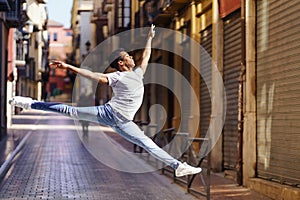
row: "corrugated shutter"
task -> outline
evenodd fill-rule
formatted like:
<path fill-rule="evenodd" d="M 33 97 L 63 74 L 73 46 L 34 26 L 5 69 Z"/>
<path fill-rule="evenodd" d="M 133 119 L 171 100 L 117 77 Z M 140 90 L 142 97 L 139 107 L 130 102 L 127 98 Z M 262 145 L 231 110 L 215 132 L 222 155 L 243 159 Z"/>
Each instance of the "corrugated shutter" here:
<path fill-rule="evenodd" d="M 207 133 L 210 122 L 211 110 L 211 98 L 209 92 L 209 88 L 211 91 L 212 64 L 211 58 L 212 54 L 212 27 L 210 26 L 205 30 L 201 32 L 201 41 L 200 43 L 203 49 L 201 49 L 200 62 L 200 71 L 201 75 L 200 84 L 200 133 L 203 138 Z M 204 79 L 203 77 L 205 77 L 205 81 Z"/>
<path fill-rule="evenodd" d="M 238 152 L 238 92 L 238 80 L 241 63 L 241 31 L 240 14 L 240 10 L 239 10 L 224 18 L 224 69 L 224 84 L 226 93 L 227 101 L 226 117 L 224 125 L 223 134 L 223 163 L 224 169 L 230 169 L 235 170 L 236 168 Z"/>
<path fill-rule="evenodd" d="M 183 132 L 188 132 L 189 130 L 188 126 L 189 126 L 190 109 L 191 104 L 190 101 L 191 98 L 190 97 L 191 93 L 189 89 L 183 84 L 181 90 L 182 100 L 181 108 L 182 106 L 181 121 L 181 129 L 179 129 Z M 191 72 L 190 68 L 190 63 L 184 59 L 182 59 L 182 75 L 188 80 L 190 80 L 190 74 Z M 187 43 L 183 45 L 183 51 L 188 52 L 189 50 L 189 44 Z"/>
<path fill-rule="evenodd" d="M 184 132 L 188 132 L 189 130 L 189 118 L 191 117 L 191 113 L 190 110 L 192 109 L 190 99 L 191 101 L 191 92 L 187 86 L 183 84 L 182 83 L 181 89 L 181 93 L 182 97 L 181 102 L 182 111 L 181 116 L 181 126 L 180 131 Z M 186 79 L 186 80 L 190 81 L 191 73 L 191 66 L 189 62 L 183 58 L 182 59 L 182 74 Z M 184 40 L 182 44 L 183 52 L 189 52 L 190 50 L 190 43 L 188 40 Z M 190 22 L 187 22 L 186 32 L 189 33 L 191 32 L 191 27 Z M 182 32 L 183 34 L 185 33 L 183 32 Z"/>
<path fill-rule="evenodd" d="M 260 177 L 300 187 L 300 86 L 300 1 L 282 0 L 280 1 L 257 1 L 257 175 Z"/>

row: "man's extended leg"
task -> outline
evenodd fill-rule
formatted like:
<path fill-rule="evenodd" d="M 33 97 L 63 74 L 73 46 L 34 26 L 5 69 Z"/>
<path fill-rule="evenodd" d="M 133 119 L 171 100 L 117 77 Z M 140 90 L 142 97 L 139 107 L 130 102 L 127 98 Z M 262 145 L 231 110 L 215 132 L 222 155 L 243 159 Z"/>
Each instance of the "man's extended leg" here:
<path fill-rule="evenodd" d="M 60 103 L 48 102 L 42 102 L 34 100 L 28 97 L 23 97 L 17 96 L 12 98 L 9 102 L 12 105 L 23 108 L 24 109 L 35 109 L 39 110 L 55 112 L 60 113 L 72 118 L 98 123 L 98 111 L 97 107 L 91 106 L 93 107 L 75 107 Z"/>
<path fill-rule="evenodd" d="M 160 160 L 174 169 L 175 169 L 175 174 L 177 177 L 192 174 L 200 173 L 203 170 L 200 168 L 193 167 L 185 163 L 181 163 L 181 162 L 174 158 L 158 146 L 148 137 L 140 129 L 136 124 L 131 121 L 121 123 L 117 123 L 116 126 L 113 126 L 113 129 L 126 139 L 133 143 L 138 145 L 143 148 L 148 152 L 154 157 Z"/>

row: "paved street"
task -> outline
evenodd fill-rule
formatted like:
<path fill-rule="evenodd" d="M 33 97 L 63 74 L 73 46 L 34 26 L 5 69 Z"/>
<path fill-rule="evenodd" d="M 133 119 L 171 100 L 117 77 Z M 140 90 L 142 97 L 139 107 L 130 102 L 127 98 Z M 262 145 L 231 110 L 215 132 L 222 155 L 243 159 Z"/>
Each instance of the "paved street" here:
<path fill-rule="evenodd" d="M 137 174 L 121 172 L 110 168 L 100 162 L 91 155 L 86 149 L 79 138 L 73 120 L 56 114 L 37 111 L 30 111 L 14 117 L 14 124 L 13 128 L 15 132 L 21 131 L 31 133 L 23 148 L 15 159 L 6 175 L 3 179 L 0 186 L 0 199 L 95 199 L 99 200 L 136 199 L 176 199 L 180 200 L 185 199 L 196 199 L 192 195 L 186 194 L 185 189 L 177 184 L 172 184 L 171 180 L 165 176 L 157 172 Z"/>
<path fill-rule="evenodd" d="M 157 171 L 146 173 L 131 173 L 121 172 L 108 167 L 93 157 L 88 151 L 81 140 L 78 134 L 77 129 L 81 130 L 81 126 L 76 126 L 73 120 L 58 114 L 33 110 L 24 112 L 19 115 L 15 115 L 13 120 L 14 124 L 9 130 L 8 138 L 0 142 L 1 147 L 0 152 L 0 159 L 2 167 L 4 162 L 25 138 L 28 137 L 23 147 L 11 163 L 11 166 L 6 174 L 0 182 L 0 199 L 32 200 L 41 199 L 88 199 L 115 200 L 119 199 L 126 200 L 152 200 L 156 199 L 163 200 L 182 200 L 207 199 L 198 195 L 187 194 L 183 184 L 173 183 L 170 174 L 166 176 Z M 270 199 L 249 189 L 235 184 L 232 180 L 226 179 L 222 173 L 217 174 L 211 174 L 211 200 L 221 200 L 268 200 Z M 104 127 L 101 129 L 106 130 L 108 136 L 112 138 L 126 151 L 132 152 L 133 145 L 114 133 L 109 129 Z M 91 125 L 89 129 L 89 139 L 93 140 L 93 136 L 99 134 L 99 127 Z M 199 191 L 203 191 L 203 186 L 198 176 L 192 187 Z M 109 149 L 102 149 L 106 155 L 113 156 L 108 153 Z M 141 163 L 137 163 L 134 167 L 139 169 Z"/>

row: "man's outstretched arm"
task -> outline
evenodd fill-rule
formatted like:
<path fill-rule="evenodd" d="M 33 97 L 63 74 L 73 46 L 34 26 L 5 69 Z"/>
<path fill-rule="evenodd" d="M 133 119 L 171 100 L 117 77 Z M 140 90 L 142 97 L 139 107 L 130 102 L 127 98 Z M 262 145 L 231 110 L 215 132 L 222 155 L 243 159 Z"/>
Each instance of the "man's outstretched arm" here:
<path fill-rule="evenodd" d="M 65 63 L 61 61 L 51 61 L 50 63 L 50 67 L 53 67 L 61 69 L 65 69 L 92 80 L 94 80 L 102 84 L 108 84 L 108 79 L 106 75 L 107 74 L 97 73 L 93 72 L 86 69 L 79 68 Z"/>
<path fill-rule="evenodd" d="M 154 30 L 155 26 L 152 24 L 150 28 L 150 30 L 148 34 L 145 48 L 143 52 L 141 64 L 141 67 L 144 73 L 145 73 L 147 68 L 148 64 L 151 54 L 151 47 L 152 39 L 153 39 L 155 35 L 155 31 Z"/>

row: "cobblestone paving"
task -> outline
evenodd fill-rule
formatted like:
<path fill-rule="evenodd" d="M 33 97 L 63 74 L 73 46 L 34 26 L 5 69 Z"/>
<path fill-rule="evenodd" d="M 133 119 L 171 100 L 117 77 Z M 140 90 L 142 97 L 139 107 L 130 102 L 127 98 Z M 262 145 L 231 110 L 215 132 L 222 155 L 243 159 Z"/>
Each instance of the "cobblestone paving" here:
<path fill-rule="evenodd" d="M 55 126 L 68 125 L 74 124 L 74 121 L 59 115 L 46 113 L 36 113 L 30 117 L 24 116 L 24 119 L 18 119 L 16 123 L 20 124 L 25 123 L 39 123 L 35 126 L 24 126 L 32 128 L 32 133 L 24 147 L 14 161 L 10 169 L 1 182 L 0 187 L 0 199 L 26 199 L 30 200 L 41 199 L 84 199 L 107 200 L 163 200 L 181 200 L 196 199 L 192 195 L 186 194 L 184 189 L 177 185 L 171 183 L 171 180 L 158 173 L 133 174 L 116 171 L 102 164 L 89 154 L 81 142 L 75 130 L 67 129 L 54 129 Z M 41 125 L 45 125 L 46 128 L 36 128 Z"/>

